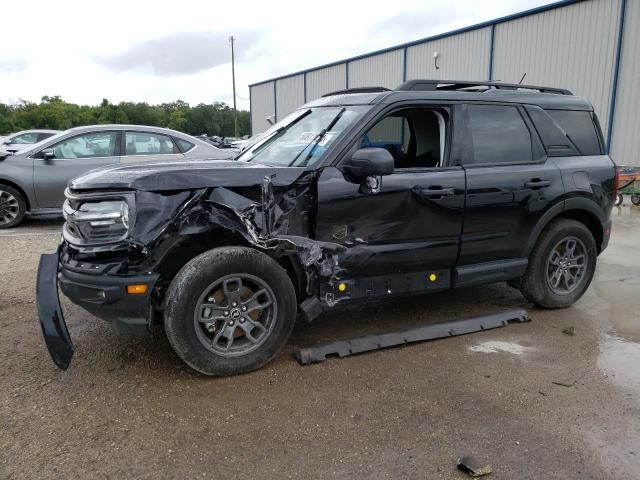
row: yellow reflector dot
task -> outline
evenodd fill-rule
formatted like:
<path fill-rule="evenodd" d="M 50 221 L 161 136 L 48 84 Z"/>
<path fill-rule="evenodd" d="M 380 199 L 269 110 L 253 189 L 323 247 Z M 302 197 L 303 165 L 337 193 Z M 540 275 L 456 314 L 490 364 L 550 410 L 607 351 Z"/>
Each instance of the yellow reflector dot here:
<path fill-rule="evenodd" d="M 428 277 L 431 282 L 434 282 L 438 279 L 437 278 L 436 274 L 432 273 Z"/>
<path fill-rule="evenodd" d="M 346 291 L 347 287 L 345 283 L 341 283 L 338 285 L 338 289 L 341 293 L 342 292 Z"/>
<path fill-rule="evenodd" d="M 147 285 L 145 284 L 140 284 L 138 285 L 128 285 L 127 288 L 127 293 L 130 294 L 145 294 L 147 291 Z"/>

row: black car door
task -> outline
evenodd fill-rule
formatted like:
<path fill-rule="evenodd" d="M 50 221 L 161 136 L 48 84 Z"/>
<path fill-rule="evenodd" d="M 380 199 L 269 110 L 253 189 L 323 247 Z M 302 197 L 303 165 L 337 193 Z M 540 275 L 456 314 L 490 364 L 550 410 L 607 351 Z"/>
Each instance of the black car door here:
<path fill-rule="evenodd" d="M 449 273 L 457 258 L 464 210 L 465 176 L 462 166 L 449 166 L 452 119 L 449 108 L 415 107 L 393 112 L 370 124 L 335 166 L 325 167 L 318 181 L 318 201 L 315 236 L 317 240 L 341 244 L 346 248 L 339 258 L 344 278 L 366 278 L 369 286 L 365 290 L 367 296 L 426 288 L 447 288 L 449 284 Z M 386 148 L 394 156 L 396 168 L 391 175 L 357 180 L 351 179 L 340 169 L 340 162 L 361 147 L 373 147 Z"/>
<path fill-rule="evenodd" d="M 541 142 L 526 112 L 520 107 L 511 105 L 481 104 L 457 105 L 456 114 L 465 120 L 464 142 L 468 147 L 460 158 L 467 176 L 467 200 L 459 264 L 463 266 L 489 262 L 511 261 L 516 268 L 522 270 L 526 267 L 525 249 L 535 225 L 546 210 L 564 191 L 560 172 L 553 161 L 547 158 Z"/>

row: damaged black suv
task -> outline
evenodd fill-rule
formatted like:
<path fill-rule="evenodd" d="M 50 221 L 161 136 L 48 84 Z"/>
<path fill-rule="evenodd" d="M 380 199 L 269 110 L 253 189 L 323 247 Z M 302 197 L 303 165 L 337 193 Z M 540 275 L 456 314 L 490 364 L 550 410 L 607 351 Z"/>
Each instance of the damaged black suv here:
<path fill-rule="evenodd" d="M 200 373 L 226 376 L 250 371 L 266 364 L 286 344 L 297 318 L 312 320 L 338 303 L 391 296 L 431 292 L 505 280 L 521 290 L 526 299 L 545 308 L 567 307 L 579 299 L 591 283 L 598 255 L 607 245 L 611 229 L 609 217 L 616 194 L 615 165 L 605 153 L 602 133 L 590 102 L 561 89 L 496 83 L 417 80 L 402 84 L 397 90 L 361 89 L 336 92 L 301 107 L 270 129 L 259 142 L 232 161 L 204 161 L 124 165 L 90 173 L 68 183 L 63 239 L 56 253 L 42 256 L 38 278 L 39 316 L 50 353 L 58 367 L 67 368 L 74 352 L 59 304 L 57 287 L 72 301 L 126 333 L 144 332 L 155 322 L 163 322 L 168 340 L 181 359 Z"/>

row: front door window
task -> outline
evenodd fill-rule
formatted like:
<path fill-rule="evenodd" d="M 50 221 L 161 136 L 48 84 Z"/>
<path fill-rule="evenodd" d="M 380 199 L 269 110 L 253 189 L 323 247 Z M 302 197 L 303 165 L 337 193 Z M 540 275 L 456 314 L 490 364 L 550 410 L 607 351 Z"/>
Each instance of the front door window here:
<path fill-rule="evenodd" d="M 56 159 L 75 159 L 105 157 L 116 156 L 117 132 L 94 132 L 80 135 L 67 139 L 53 146 L 53 151 Z"/>

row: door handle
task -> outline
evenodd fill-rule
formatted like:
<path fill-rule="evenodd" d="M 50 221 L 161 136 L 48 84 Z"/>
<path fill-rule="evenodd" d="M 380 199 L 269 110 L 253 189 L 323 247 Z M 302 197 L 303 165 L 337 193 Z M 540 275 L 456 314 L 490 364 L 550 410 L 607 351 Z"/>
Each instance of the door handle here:
<path fill-rule="evenodd" d="M 547 187 L 551 185 L 551 181 L 545 180 L 536 179 L 532 179 L 532 180 L 525 183 L 525 188 L 529 188 L 536 189 L 543 188 Z"/>
<path fill-rule="evenodd" d="M 420 196 L 423 198 L 429 198 L 433 199 L 437 197 L 440 198 L 444 196 L 453 195 L 454 193 L 454 188 L 450 187 L 428 187 L 430 188 L 420 189 Z"/>

